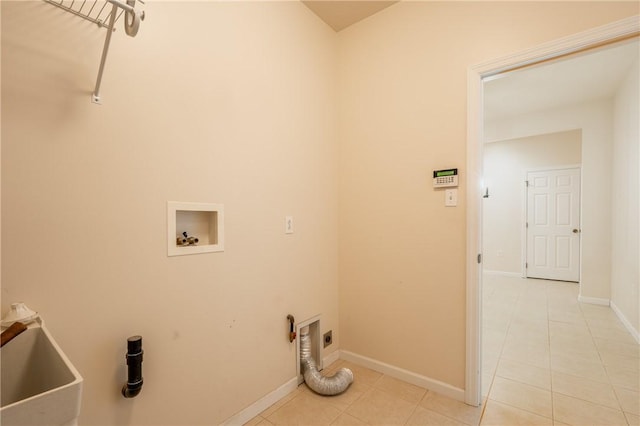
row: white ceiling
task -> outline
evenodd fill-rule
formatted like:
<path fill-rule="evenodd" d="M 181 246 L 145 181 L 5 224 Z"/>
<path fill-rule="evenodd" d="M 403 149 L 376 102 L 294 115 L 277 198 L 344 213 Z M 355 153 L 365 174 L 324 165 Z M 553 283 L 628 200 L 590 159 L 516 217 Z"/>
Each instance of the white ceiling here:
<path fill-rule="evenodd" d="M 637 39 L 614 46 L 588 52 L 565 59 L 504 74 L 484 81 L 484 118 L 489 121 L 518 115 L 530 112 L 555 108 L 583 102 L 612 97 L 634 62 L 639 57 L 640 45 Z"/>
<path fill-rule="evenodd" d="M 364 0 L 336 1 L 337 0 L 314 0 L 306 1 L 301 1 L 325 22 L 337 32 L 359 21 L 368 17 L 397 2 L 398 1 Z"/>

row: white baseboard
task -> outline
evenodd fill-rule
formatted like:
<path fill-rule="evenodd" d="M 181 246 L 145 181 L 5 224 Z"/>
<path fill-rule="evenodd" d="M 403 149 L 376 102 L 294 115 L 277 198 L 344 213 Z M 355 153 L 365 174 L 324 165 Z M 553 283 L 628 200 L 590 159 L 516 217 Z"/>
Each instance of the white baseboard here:
<path fill-rule="evenodd" d="M 259 400 L 244 409 L 221 424 L 228 426 L 242 425 L 255 417 L 287 395 L 297 389 L 298 385 L 303 381 L 302 376 L 291 379 Z M 340 351 L 336 350 L 323 358 L 323 366 L 328 366 L 340 359 Z"/>
<path fill-rule="evenodd" d="M 493 270 L 483 270 L 483 274 L 489 275 L 506 276 L 508 277 L 523 278 L 523 277 L 522 273 L 518 272 L 497 271 Z"/>
<path fill-rule="evenodd" d="M 620 320 L 635 340 L 636 342 L 640 344 L 640 334 L 628 320 L 622 312 L 616 305 L 612 300 L 610 304 L 611 309 L 614 311 Z"/>
<path fill-rule="evenodd" d="M 578 301 L 584 303 L 606 306 L 610 306 L 610 299 L 600 298 L 587 297 L 580 295 L 578 297 Z"/>
<path fill-rule="evenodd" d="M 463 389 L 457 388 L 448 384 L 395 366 L 360 355 L 347 351 L 340 351 L 340 358 L 371 369 L 404 381 L 427 389 L 456 400 L 463 402 L 465 401 L 465 393 Z"/>
<path fill-rule="evenodd" d="M 336 350 L 323 358 L 323 365 L 328 366 L 339 359 L 343 359 L 415 385 L 419 386 L 459 401 L 464 402 L 465 395 L 464 390 L 452 386 L 443 382 L 388 364 L 363 356 L 347 351 Z M 233 416 L 224 421 L 221 425 L 228 426 L 239 426 L 244 424 L 255 417 L 287 395 L 297 389 L 299 382 L 299 377 L 295 377 Z"/>
<path fill-rule="evenodd" d="M 287 395 L 297 389 L 298 385 L 298 381 L 297 377 L 294 377 L 276 389 L 228 419 L 222 423 L 222 425 L 229 426 L 240 426 L 246 423 L 255 417 Z"/>

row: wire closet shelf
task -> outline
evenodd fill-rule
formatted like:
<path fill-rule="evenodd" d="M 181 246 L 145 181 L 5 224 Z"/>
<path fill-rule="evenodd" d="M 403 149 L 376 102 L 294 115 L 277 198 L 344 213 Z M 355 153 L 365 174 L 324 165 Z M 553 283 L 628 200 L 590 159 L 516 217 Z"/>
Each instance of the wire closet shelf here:
<path fill-rule="evenodd" d="M 140 23 L 145 17 L 145 12 L 136 8 L 137 4 L 145 4 L 144 0 L 127 0 L 124 2 L 117 0 L 84 0 L 80 1 L 72 0 L 42 0 L 45 2 L 74 15 L 97 25 L 98 27 L 107 29 L 96 85 L 92 97 L 92 103 L 101 104 L 100 91 L 101 82 L 112 33 L 115 31 L 115 25 L 124 14 L 124 24 L 125 32 L 128 36 L 135 37 L 138 31 Z"/>

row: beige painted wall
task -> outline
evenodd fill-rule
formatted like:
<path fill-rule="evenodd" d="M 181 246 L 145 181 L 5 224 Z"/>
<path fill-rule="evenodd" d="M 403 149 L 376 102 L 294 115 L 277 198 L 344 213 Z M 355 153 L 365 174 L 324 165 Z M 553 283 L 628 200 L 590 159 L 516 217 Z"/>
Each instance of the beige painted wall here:
<path fill-rule="evenodd" d="M 522 275 L 523 236 L 523 223 L 526 192 L 524 186 L 527 171 L 535 168 L 558 167 L 581 164 L 581 130 L 573 130 L 564 132 L 547 134 L 485 144 L 484 149 L 484 181 L 489 190 L 490 196 L 483 200 L 483 268 L 485 272 L 491 271 L 512 273 Z"/>
<path fill-rule="evenodd" d="M 341 347 L 459 387 L 464 384 L 465 185 L 460 186 L 459 207 L 445 211 L 443 193 L 431 188 L 432 169 L 457 165 L 465 178 L 466 71 L 470 65 L 638 13 L 636 3 L 399 3 L 337 35 L 297 2 L 147 2 L 147 19 L 135 40 L 115 33 L 103 83 L 103 106 L 89 104 L 105 33 L 39 1 L 2 2 L 2 308 L 19 299 L 41 312 L 54 335 L 85 377 L 81 425 L 217 424 L 295 376 L 295 352 L 286 339 L 286 313 L 293 313 L 299 321 L 321 312 L 325 329 L 334 329 L 334 349 Z M 225 203 L 226 249 L 225 253 L 166 258 L 166 204 L 168 200 Z M 119 394 L 125 375 L 125 338 L 138 332 L 145 337 L 145 388 L 136 400 L 124 400 Z M 284 236 L 284 215 L 294 215 L 296 234 Z"/>
<path fill-rule="evenodd" d="M 288 342 L 287 313 L 299 321 L 322 313 L 323 329 L 333 329 L 335 342 L 328 350 L 339 347 L 337 255 L 337 157 L 335 117 L 336 35 L 298 2 L 146 2 L 147 17 L 136 38 L 126 37 L 120 24 L 114 35 L 103 80 L 101 106 L 90 104 L 105 32 L 41 1 L 2 2 L 2 307 L 5 314 L 10 301 L 23 301 L 41 313 L 55 338 L 85 378 L 80 425 L 178 425 L 217 424 L 296 376 L 295 345 Z M 167 200 L 224 203 L 226 246 L 224 252 L 167 258 L 166 207 Z M 144 340 L 144 387 L 137 399 L 125 400 L 119 392 L 126 379 L 126 337 L 140 333 Z M 285 215 L 294 215 L 295 234 L 284 235 Z"/>
<path fill-rule="evenodd" d="M 457 208 L 445 208 L 443 191 L 432 189 L 431 174 L 434 169 L 459 167 L 461 183 L 465 181 L 467 69 L 472 65 L 525 49 L 554 39 L 638 13 L 638 4 L 515 2 L 400 2 L 339 34 L 340 225 L 340 294 L 341 348 L 464 389 L 465 353 L 465 208 L 466 186 L 460 184 Z"/>
<path fill-rule="evenodd" d="M 640 113 L 638 109 L 640 88 L 639 83 L 639 64 L 637 60 L 618 90 L 614 103 L 614 118 L 612 198 L 612 253 L 611 300 L 634 329 L 637 338 L 640 332 L 640 252 L 639 248 L 640 234 L 639 230 L 640 164 L 639 148 L 640 144 L 640 126 L 639 119 Z"/>

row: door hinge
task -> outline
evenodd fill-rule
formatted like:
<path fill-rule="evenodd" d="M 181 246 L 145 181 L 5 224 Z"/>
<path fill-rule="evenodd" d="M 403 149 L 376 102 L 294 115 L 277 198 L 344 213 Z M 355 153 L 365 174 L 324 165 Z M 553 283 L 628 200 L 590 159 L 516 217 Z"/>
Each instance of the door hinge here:
<path fill-rule="evenodd" d="M 525 183 L 528 188 L 529 186 L 529 181 L 527 180 L 525 180 Z"/>
<path fill-rule="evenodd" d="M 525 263 L 525 269 L 529 268 L 528 267 L 528 263 L 529 262 Z"/>
<path fill-rule="evenodd" d="M 526 222 L 526 228 L 528 228 L 528 222 Z"/>
<path fill-rule="evenodd" d="M 477 262 L 479 265 L 482 261 L 482 256 L 483 255 L 479 254 L 477 256 Z"/>

